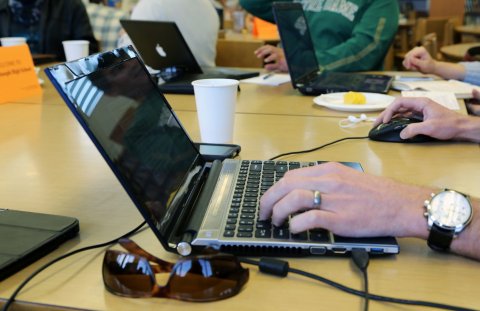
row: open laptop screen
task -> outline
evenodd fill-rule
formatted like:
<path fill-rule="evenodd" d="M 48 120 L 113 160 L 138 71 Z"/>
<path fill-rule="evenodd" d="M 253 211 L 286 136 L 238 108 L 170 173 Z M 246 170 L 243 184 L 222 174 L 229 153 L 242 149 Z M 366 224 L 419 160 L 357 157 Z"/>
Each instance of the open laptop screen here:
<path fill-rule="evenodd" d="M 177 216 L 175 211 L 184 203 L 190 189 L 190 182 L 201 169 L 203 163 L 199 158 L 199 153 L 174 115 L 162 94 L 161 94 L 136 56 L 103 68 L 98 68 L 88 74 L 66 81 L 63 89 L 69 98 L 70 106 L 74 108 L 76 116 L 81 118 L 83 125 L 98 147 L 127 191 L 134 199 L 139 208 L 158 230 L 162 234 L 166 235 L 173 218 Z M 65 66 L 73 68 L 75 64 L 66 63 Z"/>
<path fill-rule="evenodd" d="M 303 77 L 319 70 L 318 62 L 316 58 L 315 51 L 306 20 L 301 4 L 297 3 L 274 3 L 274 13 L 276 22 L 281 38 L 284 51 L 292 81 L 294 86 L 301 81 Z"/>

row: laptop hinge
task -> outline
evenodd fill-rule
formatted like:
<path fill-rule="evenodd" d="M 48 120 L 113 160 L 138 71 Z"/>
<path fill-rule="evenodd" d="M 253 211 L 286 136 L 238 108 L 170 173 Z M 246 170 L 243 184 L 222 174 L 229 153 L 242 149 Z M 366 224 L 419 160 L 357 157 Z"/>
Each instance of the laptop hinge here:
<path fill-rule="evenodd" d="M 187 199 L 184 205 L 184 209 L 188 209 L 188 211 L 184 211 L 181 216 L 182 221 L 176 227 L 174 231 L 175 233 L 172 237 L 172 243 L 177 244 L 181 242 L 189 244 L 195 237 L 201 225 L 217 182 L 222 168 L 222 162 L 217 160 L 209 164 L 211 165 L 208 170 L 208 174 L 202 173 L 202 181 L 197 183 L 196 188 Z"/>
<path fill-rule="evenodd" d="M 320 70 L 315 70 L 308 73 L 307 73 L 301 77 L 296 81 L 295 86 L 296 88 L 300 88 L 311 84 L 318 76 L 322 75 L 322 71 Z"/>

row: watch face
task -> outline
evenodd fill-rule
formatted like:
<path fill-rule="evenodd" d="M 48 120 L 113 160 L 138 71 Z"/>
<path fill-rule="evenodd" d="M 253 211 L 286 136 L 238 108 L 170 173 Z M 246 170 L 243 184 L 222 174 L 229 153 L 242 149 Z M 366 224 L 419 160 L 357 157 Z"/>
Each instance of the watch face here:
<path fill-rule="evenodd" d="M 471 205 L 466 196 L 454 191 L 449 190 L 441 192 L 434 196 L 430 202 L 430 214 L 433 221 L 442 227 L 461 228 L 468 223 L 471 217 L 472 211 Z"/>

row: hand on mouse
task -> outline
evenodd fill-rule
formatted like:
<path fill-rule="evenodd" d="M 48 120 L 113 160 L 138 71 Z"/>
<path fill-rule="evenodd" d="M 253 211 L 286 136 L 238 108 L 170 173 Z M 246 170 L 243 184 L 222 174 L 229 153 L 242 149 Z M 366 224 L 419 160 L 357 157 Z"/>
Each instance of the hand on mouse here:
<path fill-rule="evenodd" d="M 420 134 L 443 140 L 465 140 L 469 141 L 480 142 L 480 119 L 460 114 L 442 106 L 439 104 L 427 98 L 420 98 L 398 97 L 381 113 L 374 123 L 375 126 L 381 123 L 388 123 L 394 116 L 401 115 L 407 116 L 413 114 L 418 114 L 423 116 L 423 121 L 421 122 L 408 125 L 400 134 L 401 139 L 408 139 Z"/>
<path fill-rule="evenodd" d="M 272 71 L 288 72 L 288 69 L 283 49 L 270 45 L 265 45 L 254 51 L 255 55 L 259 58 L 263 60 L 265 64 L 264 68 L 267 70 Z"/>

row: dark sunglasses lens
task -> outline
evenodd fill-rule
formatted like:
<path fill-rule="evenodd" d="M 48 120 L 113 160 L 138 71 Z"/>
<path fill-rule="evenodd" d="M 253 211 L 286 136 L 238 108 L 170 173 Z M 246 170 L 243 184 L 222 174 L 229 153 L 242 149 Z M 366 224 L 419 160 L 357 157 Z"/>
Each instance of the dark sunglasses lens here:
<path fill-rule="evenodd" d="M 131 297 L 151 297 L 156 283 L 154 274 L 149 263 L 145 258 L 127 253 L 114 251 L 107 251 L 104 258 L 103 267 L 103 277 L 104 283 L 108 290 L 116 294 Z"/>
<path fill-rule="evenodd" d="M 168 290 L 168 296 L 177 299 L 191 301 L 210 301 L 224 299 L 236 295 L 247 281 L 249 276 L 248 270 L 243 268 L 233 256 L 223 255 L 194 258 L 189 258 L 179 261 L 175 266 L 167 286 Z"/>

